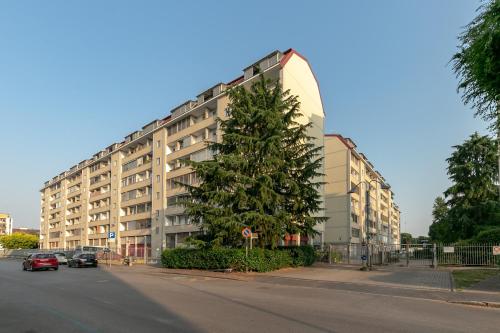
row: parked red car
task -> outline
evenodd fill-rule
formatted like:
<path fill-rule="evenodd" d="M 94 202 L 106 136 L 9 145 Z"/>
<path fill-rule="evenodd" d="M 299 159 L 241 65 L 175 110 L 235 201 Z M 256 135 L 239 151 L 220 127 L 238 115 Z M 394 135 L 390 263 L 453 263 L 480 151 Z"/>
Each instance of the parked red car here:
<path fill-rule="evenodd" d="M 55 255 L 50 253 L 35 253 L 29 255 L 23 262 L 23 270 L 35 271 L 41 269 L 49 269 L 51 268 L 57 271 L 59 266 L 58 261 Z"/>

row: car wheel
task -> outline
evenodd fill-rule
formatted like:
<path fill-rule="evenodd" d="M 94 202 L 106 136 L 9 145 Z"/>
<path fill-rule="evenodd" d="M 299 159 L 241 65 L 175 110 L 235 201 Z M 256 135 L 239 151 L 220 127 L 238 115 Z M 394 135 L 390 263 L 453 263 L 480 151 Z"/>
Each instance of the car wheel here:
<path fill-rule="evenodd" d="M 53 267 L 53 268 L 56 272 L 58 269 L 58 267 Z"/>
<path fill-rule="evenodd" d="M 24 264 L 23 264 L 22 268 L 24 272 L 25 271 L 27 270 Z"/>

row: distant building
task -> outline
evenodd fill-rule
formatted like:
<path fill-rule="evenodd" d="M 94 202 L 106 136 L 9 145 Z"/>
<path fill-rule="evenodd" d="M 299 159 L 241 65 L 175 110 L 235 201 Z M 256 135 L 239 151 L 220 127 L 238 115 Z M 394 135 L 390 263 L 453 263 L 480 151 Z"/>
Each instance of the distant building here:
<path fill-rule="evenodd" d="M 29 228 L 24 227 L 20 227 L 18 228 L 14 228 L 12 229 L 12 233 L 23 233 L 28 234 L 39 235 L 40 231 L 39 229 Z"/>
<path fill-rule="evenodd" d="M 378 172 L 364 154 L 357 151 L 355 143 L 350 139 L 338 134 L 325 135 L 325 180 L 326 184 L 325 189 L 325 214 L 328 218 L 325 228 L 325 243 L 361 243 L 368 235 L 371 243 L 400 244 L 400 211 L 394 200 L 394 194 L 390 188 L 384 188 L 383 184 L 387 185 L 386 179 Z"/>
<path fill-rule="evenodd" d="M 10 235 L 12 232 L 12 228 L 13 220 L 10 216 L 10 214 L 4 213 L 0 213 L 0 235 Z"/>

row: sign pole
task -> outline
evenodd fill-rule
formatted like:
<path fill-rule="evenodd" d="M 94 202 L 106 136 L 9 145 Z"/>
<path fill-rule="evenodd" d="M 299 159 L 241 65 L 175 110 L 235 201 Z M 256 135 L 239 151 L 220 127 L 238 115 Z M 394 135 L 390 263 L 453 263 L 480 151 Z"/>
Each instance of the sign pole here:
<path fill-rule="evenodd" d="M 248 238 L 246 238 L 246 266 L 245 264 L 246 273 L 248 273 Z"/>

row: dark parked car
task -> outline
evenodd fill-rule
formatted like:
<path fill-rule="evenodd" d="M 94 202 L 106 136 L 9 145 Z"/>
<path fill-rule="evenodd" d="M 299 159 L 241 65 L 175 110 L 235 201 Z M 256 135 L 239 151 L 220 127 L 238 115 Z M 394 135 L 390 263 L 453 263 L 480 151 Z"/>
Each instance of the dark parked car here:
<path fill-rule="evenodd" d="M 95 254 L 91 253 L 82 253 L 74 256 L 73 257 L 73 258 L 68 261 L 68 267 L 97 267 L 98 263 L 98 261 L 96 258 Z"/>
<path fill-rule="evenodd" d="M 57 271 L 59 266 L 58 261 L 55 255 L 50 253 L 35 253 L 29 255 L 23 262 L 23 270 L 35 271 L 36 270 L 44 269 L 46 270 L 51 268 Z"/>

